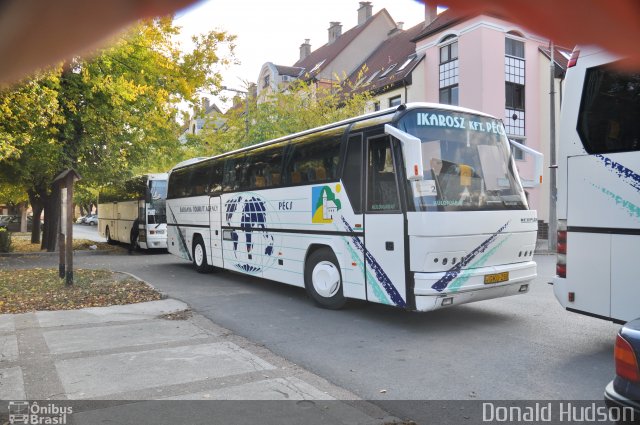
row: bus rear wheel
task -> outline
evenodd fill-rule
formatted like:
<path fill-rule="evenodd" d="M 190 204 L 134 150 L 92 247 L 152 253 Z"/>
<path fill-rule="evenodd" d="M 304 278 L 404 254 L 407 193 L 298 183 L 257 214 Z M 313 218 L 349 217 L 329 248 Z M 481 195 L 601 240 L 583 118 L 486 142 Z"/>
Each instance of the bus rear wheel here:
<path fill-rule="evenodd" d="M 212 268 L 208 265 L 207 260 L 206 248 L 203 241 L 202 237 L 196 236 L 193 243 L 193 263 L 197 272 L 202 273 L 206 273 L 210 272 Z"/>
<path fill-rule="evenodd" d="M 306 261 L 304 277 L 306 290 L 315 303 L 323 308 L 332 309 L 340 309 L 345 305 L 346 299 L 343 294 L 343 288 L 340 269 L 335 255 L 331 249 L 325 247 L 317 250 L 310 254 Z"/>
<path fill-rule="evenodd" d="M 107 225 L 105 229 L 105 233 L 106 239 L 108 244 L 112 245 L 115 244 L 115 240 L 112 239 L 110 234 L 110 230 L 108 226 Z"/>

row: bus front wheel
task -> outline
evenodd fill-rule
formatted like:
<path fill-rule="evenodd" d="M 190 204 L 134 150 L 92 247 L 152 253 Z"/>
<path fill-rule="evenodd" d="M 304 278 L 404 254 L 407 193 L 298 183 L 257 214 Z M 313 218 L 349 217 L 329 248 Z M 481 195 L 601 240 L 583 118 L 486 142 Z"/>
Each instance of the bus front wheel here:
<path fill-rule="evenodd" d="M 206 249 L 202 237 L 198 236 L 194 239 L 193 246 L 193 263 L 195 267 L 197 272 L 202 273 L 207 273 L 211 271 L 211 267 L 208 265 L 207 260 Z"/>
<path fill-rule="evenodd" d="M 343 292 L 341 274 L 338 262 L 333 252 L 330 248 L 324 247 L 315 251 L 307 258 L 304 277 L 306 290 L 315 303 L 324 308 L 333 309 L 340 309 L 345 305 L 346 301 Z"/>

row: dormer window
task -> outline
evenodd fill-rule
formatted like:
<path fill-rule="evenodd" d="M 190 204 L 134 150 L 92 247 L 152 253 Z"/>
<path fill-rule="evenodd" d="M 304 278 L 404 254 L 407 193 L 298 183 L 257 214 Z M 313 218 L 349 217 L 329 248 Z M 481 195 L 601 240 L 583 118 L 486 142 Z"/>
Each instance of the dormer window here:
<path fill-rule="evenodd" d="M 367 80 L 365 84 L 369 84 L 380 72 L 380 70 L 378 70 L 371 74 L 371 75 Z"/>
<path fill-rule="evenodd" d="M 400 67 L 397 71 L 401 71 L 407 67 L 416 57 L 416 54 L 411 54 L 407 59 Z"/>
<path fill-rule="evenodd" d="M 387 76 L 397 65 L 397 63 L 393 63 L 395 64 L 390 65 L 380 76 L 379 78 L 383 78 Z"/>
<path fill-rule="evenodd" d="M 308 72 L 313 73 L 316 71 L 323 65 L 326 60 L 326 59 L 319 62 Z"/>

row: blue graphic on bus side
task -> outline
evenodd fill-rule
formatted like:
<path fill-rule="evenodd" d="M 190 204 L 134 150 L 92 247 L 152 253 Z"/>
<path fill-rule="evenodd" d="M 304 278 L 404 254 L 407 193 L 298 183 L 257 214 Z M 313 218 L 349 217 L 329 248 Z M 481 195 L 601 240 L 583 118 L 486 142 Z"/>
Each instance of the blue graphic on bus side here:
<path fill-rule="evenodd" d="M 638 191 L 640 191 L 640 175 L 635 172 L 631 169 L 611 159 L 600 154 L 598 154 L 593 156 L 602 162 L 606 168 L 624 182 Z M 622 209 L 635 219 L 640 219 L 640 206 L 615 192 L 607 188 L 594 183 L 587 180 L 588 183 L 608 198 L 614 201 L 618 207 Z"/>
<path fill-rule="evenodd" d="M 509 222 L 507 222 L 493 234 L 470 253 L 462 258 L 459 263 L 458 263 L 446 272 L 444 276 L 431 286 L 431 288 L 439 292 L 441 292 L 447 288 L 459 275 L 466 266 L 478 255 L 484 252 L 508 226 Z"/>
<path fill-rule="evenodd" d="M 247 273 L 255 274 L 261 272 L 264 267 L 268 267 L 276 261 L 273 257 L 274 249 L 274 238 L 268 231 L 268 219 L 266 201 L 257 195 L 253 194 L 245 194 L 245 196 L 239 195 L 228 200 L 225 204 L 225 217 L 228 226 L 232 226 L 235 214 L 240 214 L 239 221 L 240 230 L 232 230 L 231 235 L 234 256 L 237 262 L 232 265 L 237 269 Z M 262 254 L 252 255 L 256 241 L 262 234 L 261 246 L 265 247 Z M 241 234 L 245 235 L 243 244 L 240 240 Z"/>
<path fill-rule="evenodd" d="M 639 175 L 631 169 L 615 161 L 600 154 L 595 155 L 595 157 L 601 160 L 608 169 L 628 184 L 640 192 L 640 175 Z"/>
<path fill-rule="evenodd" d="M 402 297 L 393 284 L 388 276 L 380 265 L 370 252 L 367 250 L 358 237 L 352 237 L 353 244 L 357 249 L 363 253 L 366 262 L 372 269 L 377 279 L 381 284 L 393 303 L 400 307 L 406 307 L 406 302 Z M 341 217 L 346 230 L 353 233 L 353 228 L 348 223 L 344 217 Z"/>

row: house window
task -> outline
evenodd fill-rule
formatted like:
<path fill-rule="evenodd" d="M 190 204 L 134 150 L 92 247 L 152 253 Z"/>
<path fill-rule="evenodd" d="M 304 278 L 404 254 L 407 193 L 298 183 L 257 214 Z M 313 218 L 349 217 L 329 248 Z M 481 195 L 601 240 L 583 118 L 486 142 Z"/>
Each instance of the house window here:
<path fill-rule="evenodd" d="M 520 161 L 524 161 L 525 159 L 525 152 L 518 148 L 511 145 L 513 155 L 515 160 Z M 517 138 L 513 138 L 511 139 L 523 145 L 525 145 L 525 140 L 523 139 Z"/>
<path fill-rule="evenodd" d="M 398 106 L 401 104 L 401 95 L 397 95 L 399 96 L 395 96 L 389 99 L 389 107 L 393 107 Z"/>
<path fill-rule="evenodd" d="M 505 82 L 505 90 L 506 100 L 505 104 L 507 108 L 520 110 L 524 111 L 525 107 L 525 86 L 523 85 L 509 82 Z"/>
<path fill-rule="evenodd" d="M 263 81 L 263 88 L 266 89 L 270 86 L 270 77 L 269 75 L 265 75 Z"/>
<path fill-rule="evenodd" d="M 525 42 L 507 37 L 505 39 L 505 125 L 508 136 L 525 136 L 525 66 L 524 54 L 525 50 Z"/>
<path fill-rule="evenodd" d="M 374 103 L 374 111 L 380 111 L 381 107 L 380 103 L 381 102 L 377 101 L 375 102 Z"/>
<path fill-rule="evenodd" d="M 454 60 L 458 58 L 458 42 L 456 41 L 440 48 L 440 64 L 445 63 Z"/>
<path fill-rule="evenodd" d="M 459 105 L 459 91 L 458 84 L 459 72 L 458 49 L 458 42 L 453 36 L 447 39 L 447 41 L 453 39 L 454 41 L 441 47 L 440 48 L 439 83 L 440 92 L 439 97 L 440 103 L 455 105 Z"/>
<path fill-rule="evenodd" d="M 505 38 L 505 55 L 524 59 L 524 42 L 510 38 Z"/>
<path fill-rule="evenodd" d="M 452 86 L 440 89 L 439 98 L 439 102 L 443 104 L 455 105 L 459 105 L 458 90 L 458 84 Z"/>

